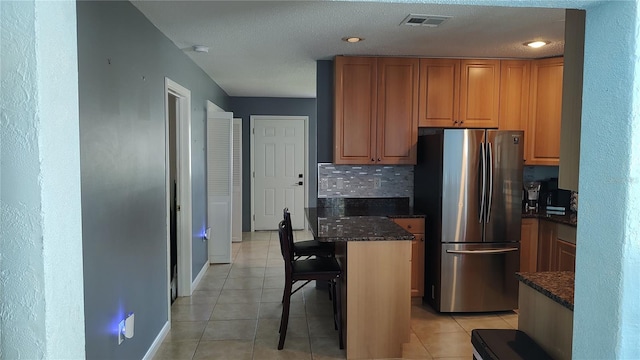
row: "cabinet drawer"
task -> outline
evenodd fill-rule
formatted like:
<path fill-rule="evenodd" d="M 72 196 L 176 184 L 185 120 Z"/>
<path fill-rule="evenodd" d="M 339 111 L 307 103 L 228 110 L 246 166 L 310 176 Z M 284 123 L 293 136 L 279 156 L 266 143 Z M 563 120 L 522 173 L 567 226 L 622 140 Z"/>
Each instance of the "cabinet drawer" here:
<path fill-rule="evenodd" d="M 392 220 L 409 232 L 415 234 L 424 233 L 425 225 L 425 218 L 397 218 Z"/>

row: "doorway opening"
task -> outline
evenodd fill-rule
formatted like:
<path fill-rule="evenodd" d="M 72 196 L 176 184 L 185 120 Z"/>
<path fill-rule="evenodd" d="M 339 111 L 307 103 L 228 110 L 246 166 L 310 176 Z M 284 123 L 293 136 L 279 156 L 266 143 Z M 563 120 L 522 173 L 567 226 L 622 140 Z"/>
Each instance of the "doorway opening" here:
<path fill-rule="evenodd" d="M 178 292 L 178 280 L 177 276 L 178 272 L 177 266 L 178 262 L 177 219 L 177 151 L 176 147 L 177 137 L 176 122 L 178 117 L 177 110 L 179 98 L 173 94 L 168 92 L 167 97 L 168 135 L 169 154 L 168 158 L 169 164 L 169 185 L 170 189 L 169 202 L 169 224 L 170 228 L 169 233 L 170 244 L 169 248 L 170 254 L 169 268 L 170 274 L 170 300 L 171 304 L 176 300 Z"/>
<path fill-rule="evenodd" d="M 169 313 L 171 305 L 176 298 L 182 296 L 190 296 L 192 292 L 192 230 L 191 149 L 191 114 L 190 110 L 191 100 L 190 91 L 169 79 L 165 77 L 165 136 L 165 165 L 166 169 L 165 180 L 166 191 L 167 275 L 167 290 Z"/>

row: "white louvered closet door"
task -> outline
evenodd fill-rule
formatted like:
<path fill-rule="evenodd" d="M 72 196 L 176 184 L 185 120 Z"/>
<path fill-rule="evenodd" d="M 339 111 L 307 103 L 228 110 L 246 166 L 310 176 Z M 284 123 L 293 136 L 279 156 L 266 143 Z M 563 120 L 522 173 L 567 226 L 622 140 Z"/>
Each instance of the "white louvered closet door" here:
<path fill-rule="evenodd" d="M 242 241 L 242 119 L 237 118 L 233 120 L 233 175 L 232 198 L 232 207 L 233 211 L 232 220 L 232 242 L 238 242 Z"/>
<path fill-rule="evenodd" d="M 233 135 L 233 113 L 227 112 L 208 112 L 207 117 L 207 189 L 208 225 L 211 229 L 211 238 L 209 242 L 209 263 L 231 263 L 232 222 L 232 205 Z"/>

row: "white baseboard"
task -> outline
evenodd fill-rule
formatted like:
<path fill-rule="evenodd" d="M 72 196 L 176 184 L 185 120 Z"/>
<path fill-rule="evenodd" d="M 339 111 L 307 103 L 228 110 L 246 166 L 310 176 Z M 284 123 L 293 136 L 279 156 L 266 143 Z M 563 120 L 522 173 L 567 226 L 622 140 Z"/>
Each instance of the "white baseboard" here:
<path fill-rule="evenodd" d="M 168 334 L 171 327 L 170 323 L 171 322 L 167 321 L 157 336 L 152 344 L 143 358 L 143 360 L 151 360 L 155 356 L 161 345 L 164 340 Z"/>
<path fill-rule="evenodd" d="M 206 262 L 205 263 L 196 277 L 192 283 L 191 288 L 191 294 L 193 294 L 193 292 L 197 287 L 202 279 L 207 270 L 209 266 L 209 264 L 210 263 Z"/>
<path fill-rule="evenodd" d="M 227 264 L 231 263 L 231 259 L 229 257 L 223 256 L 211 256 L 210 254 L 209 259 L 209 263 L 212 264 Z"/>

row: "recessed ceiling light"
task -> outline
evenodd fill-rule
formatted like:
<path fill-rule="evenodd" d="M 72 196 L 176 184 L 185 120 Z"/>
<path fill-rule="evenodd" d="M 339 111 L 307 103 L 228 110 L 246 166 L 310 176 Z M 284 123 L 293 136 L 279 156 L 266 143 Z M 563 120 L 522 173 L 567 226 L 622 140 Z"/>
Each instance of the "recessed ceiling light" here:
<path fill-rule="evenodd" d="M 341 39 L 343 40 L 343 41 L 351 43 L 357 43 L 365 40 L 363 39 L 365 38 L 355 37 L 345 37 Z"/>
<path fill-rule="evenodd" d="M 548 44 L 549 44 L 549 42 L 543 41 L 533 41 L 523 44 L 525 45 L 534 48 L 539 48 Z"/>

